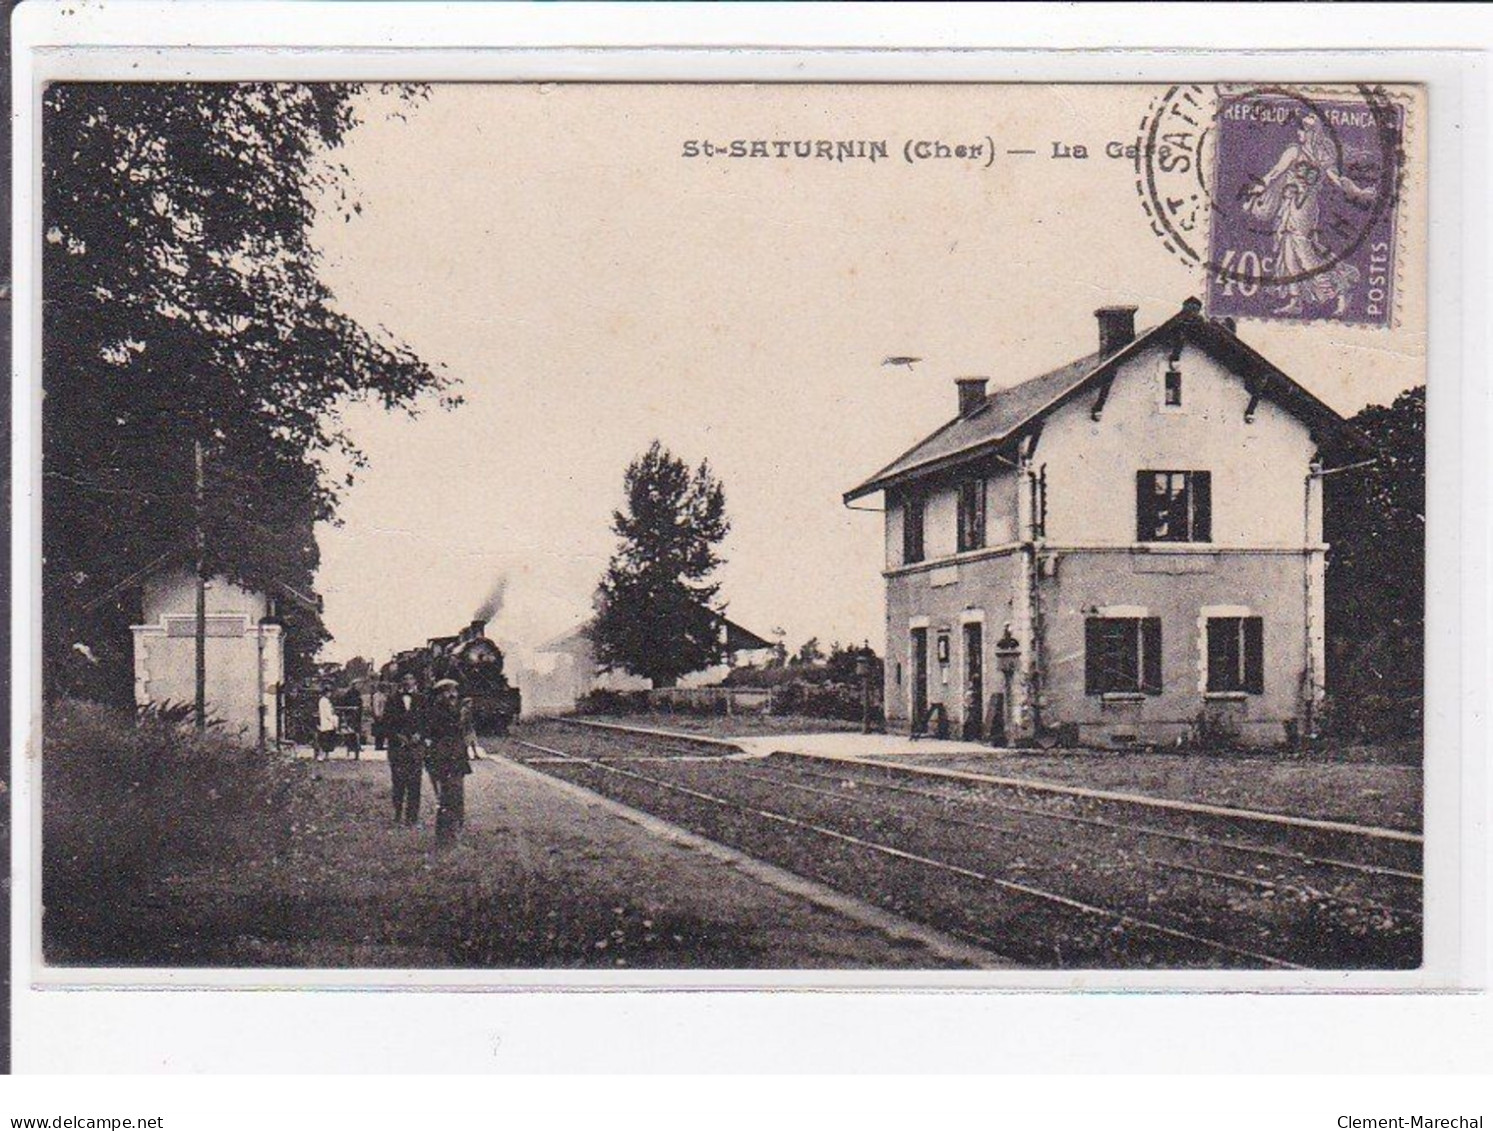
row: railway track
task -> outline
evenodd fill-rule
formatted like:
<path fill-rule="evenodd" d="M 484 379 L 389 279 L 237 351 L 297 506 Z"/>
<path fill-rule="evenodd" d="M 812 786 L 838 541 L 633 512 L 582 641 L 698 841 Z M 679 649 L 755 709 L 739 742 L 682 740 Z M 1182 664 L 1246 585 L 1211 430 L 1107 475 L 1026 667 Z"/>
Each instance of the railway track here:
<path fill-rule="evenodd" d="M 850 779 L 856 787 L 975 805 L 1056 822 L 1071 822 L 1148 837 L 1160 837 L 1217 851 L 1253 854 L 1264 852 L 1299 863 L 1326 868 L 1342 868 L 1379 874 L 1387 873 L 1419 879 L 1418 875 L 1341 861 L 1316 859 L 1300 854 L 1263 849 L 1256 846 L 1233 844 L 1216 838 L 1200 837 L 1137 825 L 1128 825 L 1096 818 L 1050 813 L 1032 807 L 1003 805 L 977 798 L 952 799 L 934 792 L 874 780 Z M 1421 910 L 1342 895 L 1322 889 L 1191 864 L 1183 861 L 1133 853 L 1131 859 L 1153 868 L 1182 870 L 1213 879 L 1253 888 L 1286 891 L 1329 902 L 1412 917 L 1422 918 Z M 1051 844 L 1055 837 L 995 823 L 942 816 L 945 822 L 1040 844 Z M 767 781 L 784 788 L 840 798 L 855 804 L 867 799 L 852 797 L 742 770 L 745 778 Z M 844 776 L 797 769 L 798 774 L 816 779 L 844 783 Z"/>
<path fill-rule="evenodd" d="M 1411 965 L 1419 959 L 1419 877 L 1414 872 L 1082 814 L 1046 811 L 1042 806 L 894 781 L 844 767 L 822 768 L 779 759 L 744 761 L 699 755 L 699 746 L 669 744 L 679 757 L 660 756 L 658 742 L 573 734 L 541 743 L 515 738 L 522 760 L 873 901 L 1016 960 L 1040 966 L 1215 966 L 1293 969 L 1310 966 Z M 1239 870 L 1241 858 L 1290 869 L 1287 875 L 1252 874 Z M 1193 854 L 1190 859 L 1167 855 L 1162 850 Z"/>
<path fill-rule="evenodd" d="M 1103 829 L 1190 846 L 1220 853 L 1277 860 L 1310 870 L 1345 873 L 1377 878 L 1387 877 L 1408 882 L 1418 890 L 1423 878 L 1419 872 L 1319 855 L 1244 841 L 1235 841 L 1142 823 L 1129 823 L 1094 816 L 1048 810 L 1037 806 L 1003 803 L 981 793 L 953 794 L 946 790 L 931 790 L 876 778 L 856 778 L 799 767 L 798 774 L 814 779 L 841 783 L 849 781 L 858 787 L 992 810 L 1060 824 L 1064 823 Z"/>
<path fill-rule="evenodd" d="M 1121 827 L 1169 838 L 1227 845 L 1231 850 L 1419 882 L 1423 837 L 1413 831 L 1215 805 L 923 765 L 915 766 L 864 758 L 825 759 L 783 752 L 772 758 L 805 766 L 834 765 L 893 780 L 915 773 L 918 779 L 945 788 L 943 793 L 901 786 L 899 792 L 928 797 L 954 797 L 948 790 L 976 790 L 985 794 L 1013 795 L 1025 801 L 1064 805 L 1060 810 L 1012 807 L 1008 811 L 1045 815 L 1078 823 L 1115 824 L 1078 815 L 1091 806 L 1105 811 L 1138 813 L 1143 820 L 1120 822 Z M 737 749 L 726 740 L 661 731 L 634 730 L 616 725 L 566 719 L 565 725 L 604 729 L 619 741 L 662 742 L 665 748 L 681 752 L 692 751 L 693 760 L 708 761 L 721 758 L 724 749 Z M 1227 829 L 1232 839 L 1178 836 L 1174 831 L 1143 823 L 1145 818 Z M 1336 843 L 1350 846 L 1360 860 L 1336 859 L 1321 846 Z M 1269 841 L 1313 844 L 1311 851 L 1298 847 L 1285 851 L 1269 847 Z M 712 754 L 700 754 L 701 743 L 715 748 Z M 610 761 L 625 755 L 607 753 L 603 758 Z"/>
<path fill-rule="evenodd" d="M 1424 878 L 1419 870 L 1422 838 L 1416 833 L 1152 798 L 1135 799 L 1128 795 L 1027 780 L 917 766 L 917 780 L 932 783 L 933 788 L 906 784 L 909 767 L 857 759 L 827 761 L 794 754 L 779 754 L 772 759 L 794 764 L 801 775 L 835 782 L 850 780 L 861 786 L 938 801 L 975 802 L 1001 812 L 1078 825 L 1118 830 L 1156 839 L 1217 850 L 1239 856 L 1276 860 L 1305 868 L 1405 881 L 1418 892 Z M 730 748 L 724 741 L 654 732 L 629 732 L 620 727 L 586 723 L 585 727 L 605 726 L 619 742 L 638 742 L 640 734 L 656 735 L 663 744 L 645 755 L 609 752 L 600 756 L 603 761 L 642 758 L 652 761 L 721 761 L 722 753 L 700 754 L 698 742 Z M 1343 859 L 1323 850 L 1323 842 L 1350 846 L 1359 859 Z M 1120 820 L 1093 815 L 1095 811 L 1141 813 L 1143 820 Z M 1197 831 L 1199 827 L 1225 828 L 1231 835 L 1227 839 Z M 1310 850 L 1292 845 L 1303 838 L 1312 843 Z M 673 755 L 657 753 L 661 748 L 677 752 Z M 1170 818 L 1172 828 L 1156 823 Z"/>

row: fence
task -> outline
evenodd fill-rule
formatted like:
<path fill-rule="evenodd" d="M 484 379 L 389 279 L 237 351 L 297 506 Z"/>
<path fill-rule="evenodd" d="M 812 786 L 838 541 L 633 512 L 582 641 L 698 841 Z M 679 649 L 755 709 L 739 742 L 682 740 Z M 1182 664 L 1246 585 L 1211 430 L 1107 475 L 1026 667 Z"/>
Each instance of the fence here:
<path fill-rule="evenodd" d="M 705 687 L 701 688 L 670 688 L 654 689 L 646 692 L 650 708 L 656 711 L 724 715 L 747 714 L 773 714 L 775 691 L 770 688 L 747 688 Z"/>

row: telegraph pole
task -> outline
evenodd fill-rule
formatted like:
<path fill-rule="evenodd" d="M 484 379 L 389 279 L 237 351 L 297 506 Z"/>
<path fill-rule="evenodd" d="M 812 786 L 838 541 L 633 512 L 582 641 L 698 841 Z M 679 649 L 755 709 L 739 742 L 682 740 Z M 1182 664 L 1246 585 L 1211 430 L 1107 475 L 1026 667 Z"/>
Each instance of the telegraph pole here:
<path fill-rule="evenodd" d="M 195 475 L 194 488 L 196 591 L 195 634 L 195 727 L 200 733 L 206 729 L 206 663 L 205 659 L 206 621 L 205 533 L 203 522 L 204 500 L 204 468 L 202 443 L 198 439 L 194 444 Z"/>

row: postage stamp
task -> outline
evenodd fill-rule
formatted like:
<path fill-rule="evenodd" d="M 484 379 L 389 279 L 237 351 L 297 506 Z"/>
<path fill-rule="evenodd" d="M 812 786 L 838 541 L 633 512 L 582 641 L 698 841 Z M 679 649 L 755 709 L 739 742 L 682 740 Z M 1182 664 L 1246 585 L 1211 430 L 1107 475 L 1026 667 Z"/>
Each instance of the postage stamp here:
<path fill-rule="evenodd" d="M 1160 234 L 1176 254 L 1197 259 L 1206 269 L 1206 305 L 1211 315 L 1275 320 L 1331 322 L 1384 328 L 1393 322 L 1396 308 L 1396 226 L 1403 168 L 1404 107 L 1372 88 L 1322 95 L 1299 88 L 1271 87 L 1205 89 L 1196 85 L 1172 87 L 1145 122 L 1137 151 L 1138 187 Z"/>

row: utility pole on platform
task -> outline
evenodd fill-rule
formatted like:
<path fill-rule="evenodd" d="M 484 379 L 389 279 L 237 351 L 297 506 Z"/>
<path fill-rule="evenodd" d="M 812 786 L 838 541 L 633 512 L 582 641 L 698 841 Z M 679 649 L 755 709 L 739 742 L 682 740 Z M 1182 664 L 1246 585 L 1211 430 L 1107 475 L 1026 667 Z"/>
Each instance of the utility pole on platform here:
<path fill-rule="evenodd" d="M 194 444 L 195 473 L 194 478 L 194 523 L 196 586 L 195 637 L 195 727 L 200 733 L 206 729 L 206 661 L 205 657 L 206 621 L 205 533 L 203 522 L 204 498 L 204 462 L 202 442 L 198 439 Z"/>

